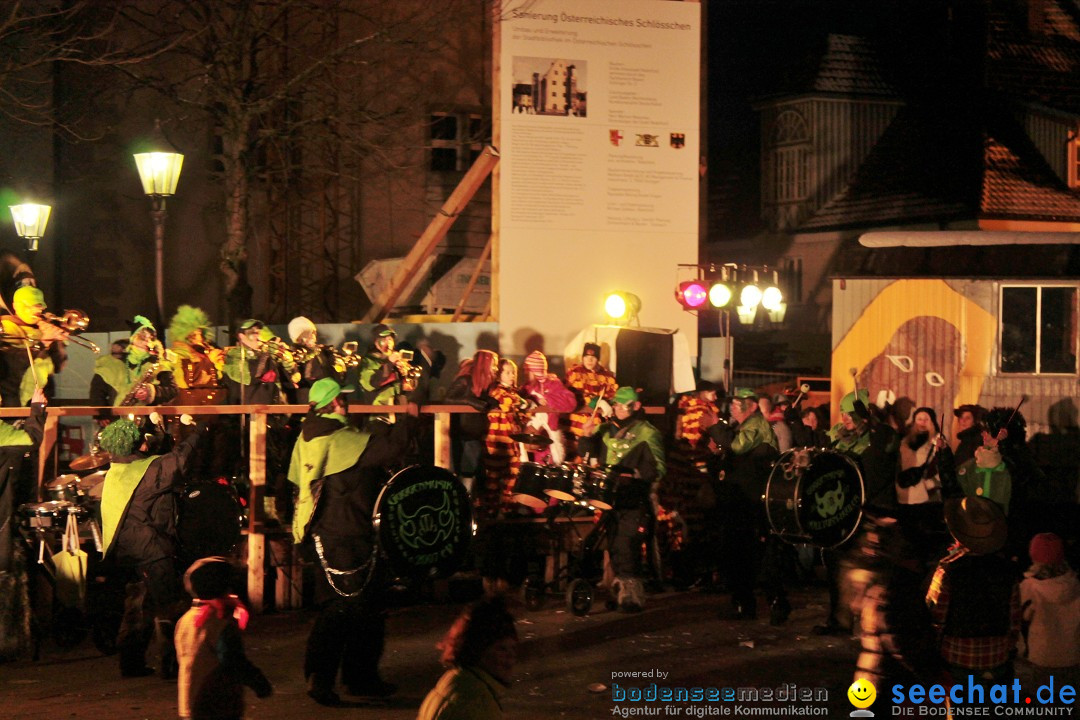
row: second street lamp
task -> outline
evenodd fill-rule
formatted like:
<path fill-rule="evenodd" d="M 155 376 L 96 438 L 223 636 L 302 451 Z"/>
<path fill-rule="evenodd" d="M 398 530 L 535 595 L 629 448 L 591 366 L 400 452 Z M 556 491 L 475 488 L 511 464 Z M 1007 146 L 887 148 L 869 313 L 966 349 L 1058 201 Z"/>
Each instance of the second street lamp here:
<path fill-rule="evenodd" d="M 51 212 L 51 206 L 47 205 L 31 203 L 25 203 L 9 207 L 16 231 L 19 236 L 27 241 L 27 250 L 33 252 L 38 250 L 38 241 L 43 237 Z"/>
<path fill-rule="evenodd" d="M 164 224 L 167 216 L 165 198 L 174 195 L 179 178 L 184 156 L 168 146 L 161 136 L 160 127 L 156 127 L 155 140 L 156 148 L 152 151 L 133 154 L 145 194 L 151 198 L 152 204 L 151 216 L 153 221 L 155 234 L 155 284 L 159 327 L 163 327 L 165 319 L 164 302 L 163 273 Z"/>

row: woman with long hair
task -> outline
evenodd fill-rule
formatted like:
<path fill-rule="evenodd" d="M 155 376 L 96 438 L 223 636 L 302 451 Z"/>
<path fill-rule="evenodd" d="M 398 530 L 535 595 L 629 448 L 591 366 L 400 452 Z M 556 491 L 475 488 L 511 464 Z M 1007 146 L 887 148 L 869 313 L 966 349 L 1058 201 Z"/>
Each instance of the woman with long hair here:
<path fill-rule="evenodd" d="M 472 492 L 476 476 L 483 476 L 485 438 L 488 433 L 488 423 L 487 412 L 496 406 L 488 391 L 495 382 L 498 364 L 498 354 L 488 350 L 479 350 L 463 363 L 447 392 L 446 403 L 467 405 L 478 411 L 477 413 L 457 413 L 452 416 L 453 427 L 451 436 L 455 444 L 454 451 L 455 467 L 468 489 Z"/>
<path fill-rule="evenodd" d="M 501 505 L 507 507 L 512 505 L 511 497 L 520 467 L 517 445 L 510 435 L 521 432 L 523 423 L 520 414 L 532 404 L 520 394 L 517 385 L 517 365 L 511 360 L 504 358 L 499 361 L 496 382 L 487 393 L 496 405 L 488 414 L 488 431 L 486 439 L 486 482 L 475 496 L 478 515 L 490 519 L 497 517 Z"/>

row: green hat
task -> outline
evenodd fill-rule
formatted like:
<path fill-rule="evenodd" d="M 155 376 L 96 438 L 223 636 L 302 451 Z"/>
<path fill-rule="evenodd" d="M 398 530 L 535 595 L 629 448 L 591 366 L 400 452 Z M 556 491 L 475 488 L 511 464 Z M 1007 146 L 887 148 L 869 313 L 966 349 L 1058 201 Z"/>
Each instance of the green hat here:
<path fill-rule="evenodd" d="M 373 332 L 373 337 L 377 338 L 379 337 L 396 336 L 396 331 L 387 324 L 379 324 L 374 327 Z"/>
<path fill-rule="evenodd" d="M 140 315 L 136 315 L 131 323 L 132 329 L 132 336 L 144 329 L 148 329 L 156 333 L 156 328 L 150 320 L 144 316 Z"/>
<path fill-rule="evenodd" d="M 844 396 L 840 404 L 840 409 L 842 413 L 850 414 L 854 412 L 856 399 L 856 396 L 864 405 L 869 404 L 869 391 L 866 389 L 860 389 L 856 392 L 851 392 Z"/>
<path fill-rule="evenodd" d="M 44 306 L 46 305 L 44 294 L 39 288 L 31 286 L 24 286 L 17 289 L 12 296 L 13 304 L 18 303 L 29 306 L 39 305 Z"/>
<path fill-rule="evenodd" d="M 259 334 L 259 340 L 263 342 L 269 342 L 277 337 L 271 329 L 264 326 L 260 329 Z"/>
<path fill-rule="evenodd" d="M 115 457 L 123 457 L 132 454 L 142 440 L 142 434 L 135 422 L 125 418 L 117 420 L 111 423 L 102 430 L 99 442 L 101 449 Z"/>
<path fill-rule="evenodd" d="M 261 328 L 265 325 L 262 321 L 255 319 L 246 319 L 240 326 L 240 330 L 247 330 L 257 326 Z"/>
<path fill-rule="evenodd" d="M 313 383 L 309 391 L 309 403 L 317 410 L 323 408 L 333 401 L 340 393 L 351 393 L 356 389 L 351 385 L 342 386 L 332 378 L 326 377 L 320 379 Z"/>
<path fill-rule="evenodd" d="M 751 399 L 756 401 L 758 396 L 756 392 L 751 388 L 736 388 L 734 391 L 733 398 L 738 399 Z"/>
<path fill-rule="evenodd" d="M 634 388 L 629 386 L 623 386 L 618 388 L 613 397 L 613 402 L 620 404 L 626 405 L 639 400 L 639 396 Z"/>

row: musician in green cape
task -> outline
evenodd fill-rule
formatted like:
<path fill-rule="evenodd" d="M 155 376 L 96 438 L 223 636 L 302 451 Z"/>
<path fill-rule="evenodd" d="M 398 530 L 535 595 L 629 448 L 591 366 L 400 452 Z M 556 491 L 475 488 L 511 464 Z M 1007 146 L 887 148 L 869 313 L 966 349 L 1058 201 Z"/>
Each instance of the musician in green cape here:
<path fill-rule="evenodd" d="M 155 326 L 144 316 L 136 315 L 132 324 L 133 330 L 124 358 L 120 359 L 109 355 L 98 358 L 95 363 L 95 374 L 90 387 L 90 404 L 94 406 L 149 405 L 167 404 L 176 397 L 178 390 L 172 367 L 159 340 Z"/>
<path fill-rule="evenodd" d="M 383 697 L 393 694 L 397 687 L 379 678 L 378 665 L 385 643 L 385 620 L 379 579 L 373 573 L 375 538 L 372 518 L 376 499 L 386 476 L 385 469 L 401 457 L 408 440 L 404 425 L 399 423 L 389 432 L 375 436 L 350 424 L 345 393 L 353 391 L 328 377 L 314 382 L 309 393 L 309 408 L 292 454 L 288 478 L 299 490 L 293 525 L 294 539 L 317 564 L 315 599 L 320 611 L 308 639 L 304 667 L 309 696 L 322 705 L 338 705 L 341 701 L 334 688 L 339 672 L 347 693 L 354 696 Z"/>
<path fill-rule="evenodd" d="M 165 677 L 175 677 L 176 665 L 172 642 L 173 626 L 184 610 L 178 570 L 174 565 L 177 553 L 176 512 L 176 495 L 199 439 L 205 432 L 205 425 L 187 436 L 166 455 L 148 455 L 146 438 L 134 421 L 120 418 L 101 432 L 100 447 L 111 455 L 112 462 L 104 481 L 101 503 L 103 552 L 106 562 L 134 580 L 128 587 L 129 598 L 117 642 L 122 676 L 144 676 L 154 670 L 146 666 L 145 655 L 150 639 L 150 626 L 143 618 L 152 616 L 161 649 L 160 673 Z M 184 415 L 181 421 L 192 425 L 191 417 Z M 137 606 L 144 594 L 143 609 Z"/>

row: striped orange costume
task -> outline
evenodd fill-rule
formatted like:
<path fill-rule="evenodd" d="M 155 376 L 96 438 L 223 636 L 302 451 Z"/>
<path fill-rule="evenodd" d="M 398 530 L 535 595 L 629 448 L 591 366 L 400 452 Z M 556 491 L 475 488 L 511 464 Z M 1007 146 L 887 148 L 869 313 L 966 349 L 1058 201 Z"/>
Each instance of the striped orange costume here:
<path fill-rule="evenodd" d="M 510 499 L 520 466 L 517 444 L 510 438 L 511 434 L 521 432 L 522 420 L 517 410 L 528 403 L 518 393 L 516 388 L 495 384 L 488 393 L 490 398 L 498 403 L 497 409 L 488 413 L 488 432 L 485 441 L 487 455 L 485 461 L 486 482 L 474 495 L 477 518 L 494 519 L 498 514 L 501 506 L 513 503 Z"/>
<path fill-rule="evenodd" d="M 715 404 L 701 398 L 698 393 L 691 393 L 680 397 L 678 404 L 679 417 L 676 432 L 676 436 L 685 440 L 693 447 L 697 447 L 706 429 L 715 424 L 719 415 L 718 409 Z"/>
<path fill-rule="evenodd" d="M 579 364 L 570 369 L 566 377 L 566 385 L 574 391 L 582 401 L 579 411 L 570 414 L 570 431 L 575 439 L 583 435 L 583 427 L 593 414 L 590 404 L 594 398 L 600 397 L 609 401 L 613 398 L 618 386 L 614 374 L 599 364 L 591 371 Z"/>

